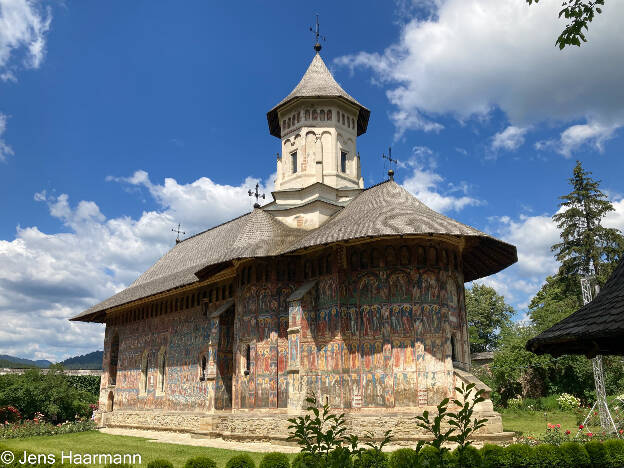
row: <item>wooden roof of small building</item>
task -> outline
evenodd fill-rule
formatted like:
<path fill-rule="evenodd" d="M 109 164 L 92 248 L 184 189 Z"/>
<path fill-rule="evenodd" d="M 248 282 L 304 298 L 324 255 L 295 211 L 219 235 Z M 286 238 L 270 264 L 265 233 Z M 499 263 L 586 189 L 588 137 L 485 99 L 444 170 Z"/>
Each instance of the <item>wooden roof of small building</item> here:
<path fill-rule="evenodd" d="M 155 295 L 198 282 L 200 277 L 210 276 L 209 270 L 239 259 L 270 257 L 286 254 L 295 255 L 311 248 L 357 240 L 388 238 L 399 238 L 407 235 L 440 236 L 454 237 L 463 241 L 462 258 L 464 269 L 464 280 L 469 281 L 498 272 L 517 261 L 517 255 L 515 247 L 434 211 L 426 206 L 392 179 L 364 190 L 345 207 L 320 227 L 309 231 L 287 227 L 267 212 L 259 209 L 186 239 L 176 245 L 126 289 L 72 318 L 79 321 L 103 321 L 107 310 Z"/>
<path fill-rule="evenodd" d="M 579 354 L 591 357 L 598 355 L 624 355 L 624 256 L 603 288 L 593 300 L 575 312 L 527 342 L 526 349 L 538 354 L 550 354 L 554 356 L 559 356 L 565 354 Z"/>

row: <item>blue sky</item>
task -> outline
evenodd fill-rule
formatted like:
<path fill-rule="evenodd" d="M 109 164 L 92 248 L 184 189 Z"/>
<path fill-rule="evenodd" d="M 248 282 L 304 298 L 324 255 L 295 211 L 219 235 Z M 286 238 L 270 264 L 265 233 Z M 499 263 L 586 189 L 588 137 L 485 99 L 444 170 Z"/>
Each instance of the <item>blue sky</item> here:
<path fill-rule="evenodd" d="M 265 113 L 292 90 L 313 58 L 313 38 L 308 29 L 319 12 L 324 36 L 322 56 L 343 88 L 372 111 L 368 132 L 357 140 L 366 186 L 381 181 L 386 171 L 381 155 L 389 145 L 400 162 L 396 179 L 432 208 L 518 245 L 520 262 L 507 270 L 483 281 L 497 288 L 517 310 L 516 319 L 525 317 L 527 303 L 556 265 L 548 249 L 559 236 L 550 218 L 558 207 L 557 197 L 568 191 L 567 181 L 577 158 L 599 179 L 617 209 L 604 223 L 624 228 L 622 129 L 624 122 L 624 66 L 620 57 L 624 33 L 618 22 L 624 12 L 624 5 L 609 3 L 591 26 L 588 44 L 561 52 L 553 46 L 563 23 L 556 19 L 556 2 L 530 7 L 522 0 L 403 0 L 396 2 L 316 2 L 314 7 L 296 3 L 226 2 L 70 2 L 31 0 L 0 0 L 0 251 L 0 313 L 9 326 L 0 331 L 0 352 L 35 358 L 56 359 L 101 348 L 102 326 L 70 323 L 66 319 L 127 286 L 175 242 L 171 227 L 179 221 L 189 235 L 250 210 L 252 203 L 245 191 L 258 181 L 270 191 L 279 141 L 268 133 Z"/>

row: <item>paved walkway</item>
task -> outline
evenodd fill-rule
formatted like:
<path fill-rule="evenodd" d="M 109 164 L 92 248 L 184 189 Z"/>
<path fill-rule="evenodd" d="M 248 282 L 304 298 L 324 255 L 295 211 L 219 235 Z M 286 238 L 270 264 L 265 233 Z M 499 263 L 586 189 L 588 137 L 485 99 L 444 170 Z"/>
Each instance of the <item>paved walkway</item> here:
<path fill-rule="evenodd" d="M 272 444 L 268 442 L 251 442 L 229 441 L 218 438 L 194 438 L 188 433 L 183 433 L 163 431 L 117 428 L 101 428 L 101 432 L 114 435 L 130 436 L 146 438 L 151 442 L 169 443 L 185 445 L 200 446 L 252 452 L 273 452 L 277 451 L 285 453 L 295 453 L 299 452 L 299 447 L 277 444 Z"/>

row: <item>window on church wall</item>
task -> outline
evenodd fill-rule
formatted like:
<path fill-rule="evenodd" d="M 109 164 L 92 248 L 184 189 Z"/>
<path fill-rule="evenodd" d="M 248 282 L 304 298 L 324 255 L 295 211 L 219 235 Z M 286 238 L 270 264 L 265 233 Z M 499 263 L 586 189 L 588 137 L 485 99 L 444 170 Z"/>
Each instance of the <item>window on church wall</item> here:
<path fill-rule="evenodd" d="M 362 251 L 360 257 L 360 268 L 363 269 L 367 269 L 369 266 L 369 256 L 368 256 L 366 251 Z"/>
<path fill-rule="evenodd" d="M 437 266 L 438 264 L 438 255 L 436 247 L 430 246 L 427 251 L 427 265 L 430 266 Z"/>
<path fill-rule="evenodd" d="M 287 120 L 287 128 L 290 128 L 291 126 L 291 120 L 290 116 Z"/>
<path fill-rule="evenodd" d="M 148 380 L 149 362 L 148 353 L 149 352 L 145 351 L 142 358 L 142 370 L 141 383 L 141 387 L 140 389 L 142 393 L 146 393 L 148 389 Z"/>
<path fill-rule="evenodd" d="M 417 261 L 418 265 L 424 265 L 426 264 L 425 251 L 424 247 L 420 246 L 417 249 Z"/>
<path fill-rule="evenodd" d="M 342 174 L 347 172 L 347 152 L 341 151 L 340 165 Z"/>
<path fill-rule="evenodd" d="M 327 115 L 327 121 L 331 121 L 332 119 L 332 110 L 327 110 L 326 117 Z"/>
<path fill-rule="evenodd" d="M 454 362 L 458 361 L 457 357 L 456 342 L 455 337 L 452 333 L 450 340 L 451 344 L 451 360 Z"/>
<path fill-rule="evenodd" d="M 325 110 L 321 110 L 319 114 L 320 118 L 321 121 L 325 121 Z"/>
<path fill-rule="evenodd" d="M 116 332 L 111 341 L 110 355 L 109 362 L 109 385 L 113 386 L 116 385 L 116 380 L 118 363 L 119 353 L 119 336 Z"/>
<path fill-rule="evenodd" d="M 305 110 L 305 120 L 310 120 L 310 110 Z"/>
<path fill-rule="evenodd" d="M 231 298 L 233 297 L 233 285 L 230 283 L 228 287 L 228 297 Z"/>
<path fill-rule="evenodd" d="M 287 127 L 286 126 L 286 121 L 287 120 L 283 119 L 282 124 L 282 128 L 284 131 Z"/>
<path fill-rule="evenodd" d="M 399 255 L 400 265 L 403 266 L 408 266 L 410 263 L 411 258 L 411 254 L 409 248 L 406 246 L 402 246 L 399 251 Z"/>
<path fill-rule="evenodd" d="M 351 128 L 354 129 L 355 129 L 355 121 L 352 117 L 351 119 Z"/>
<path fill-rule="evenodd" d="M 288 281 L 294 281 L 296 278 L 296 266 L 295 261 L 291 260 L 288 264 L 288 274 L 287 272 L 288 277 Z"/>
<path fill-rule="evenodd" d="M 340 111 L 337 111 L 337 122 L 340 123 L 340 118 L 341 114 Z"/>
<path fill-rule="evenodd" d="M 244 362 L 243 363 L 244 375 L 247 376 L 250 374 L 251 362 L 251 348 L 249 344 L 245 345 L 245 353 L 243 358 Z"/>
<path fill-rule="evenodd" d="M 313 111 L 312 109 L 312 120 L 314 121 L 318 120 L 318 112 L 315 108 Z"/>
<path fill-rule="evenodd" d="M 166 350 L 163 348 L 160 353 L 159 360 L 158 386 L 159 392 L 164 393 L 165 387 L 166 363 Z"/>
<path fill-rule="evenodd" d="M 204 381 L 206 376 L 206 366 L 207 366 L 205 354 L 201 356 L 200 371 L 200 381 Z"/>
<path fill-rule="evenodd" d="M 298 168 L 297 165 L 298 164 L 297 157 L 297 151 L 296 151 L 292 153 L 291 154 L 291 166 L 292 172 L 293 174 L 297 173 Z"/>
<path fill-rule="evenodd" d="M 380 267 L 381 259 L 380 253 L 379 253 L 378 249 L 374 248 L 371 251 L 371 267 L 375 268 Z"/>
<path fill-rule="evenodd" d="M 341 116 L 342 121 L 342 125 L 345 125 L 345 115 L 343 112 Z"/>
<path fill-rule="evenodd" d="M 221 300 L 223 300 L 225 299 L 226 291 L 226 287 L 224 284 L 221 288 Z"/>
<path fill-rule="evenodd" d="M 350 265 L 352 270 L 358 270 L 360 267 L 360 261 L 359 254 L 357 251 L 353 251 L 350 257 Z"/>
<path fill-rule="evenodd" d="M 301 112 L 297 112 L 297 116 L 296 119 L 297 123 L 300 123 L 301 117 Z"/>

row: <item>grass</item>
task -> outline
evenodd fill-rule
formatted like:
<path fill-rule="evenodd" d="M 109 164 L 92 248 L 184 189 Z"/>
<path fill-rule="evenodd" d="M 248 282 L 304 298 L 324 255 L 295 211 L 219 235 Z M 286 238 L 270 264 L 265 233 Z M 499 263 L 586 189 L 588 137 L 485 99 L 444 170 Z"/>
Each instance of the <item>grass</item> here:
<path fill-rule="evenodd" d="M 526 436 L 537 436 L 542 435 L 546 432 L 547 424 L 561 424 L 562 431 L 569 430 L 575 435 L 578 428 L 575 415 L 569 412 L 557 411 L 540 411 L 518 410 L 500 410 L 502 418 L 504 431 L 511 431 L 521 433 Z"/>
<path fill-rule="evenodd" d="M 151 442 L 145 438 L 105 434 L 97 431 L 50 436 L 42 436 L 20 439 L 6 439 L 0 441 L 0 445 L 8 449 L 20 452 L 25 450 L 35 453 L 55 454 L 56 460 L 60 460 L 61 452 L 88 453 L 100 453 L 141 454 L 142 466 L 146 466 L 150 461 L 161 458 L 171 461 L 175 468 L 183 467 L 187 459 L 198 456 L 207 456 L 216 461 L 218 467 L 224 467 L 227 461 L 233 456 L 243 453 L 248 453 L 258 466 L 264 454 L 255 452 L 244 452 L 223 449 L 156 442 Z M 286 454 L 292 460 L 296 454 Z"/>

